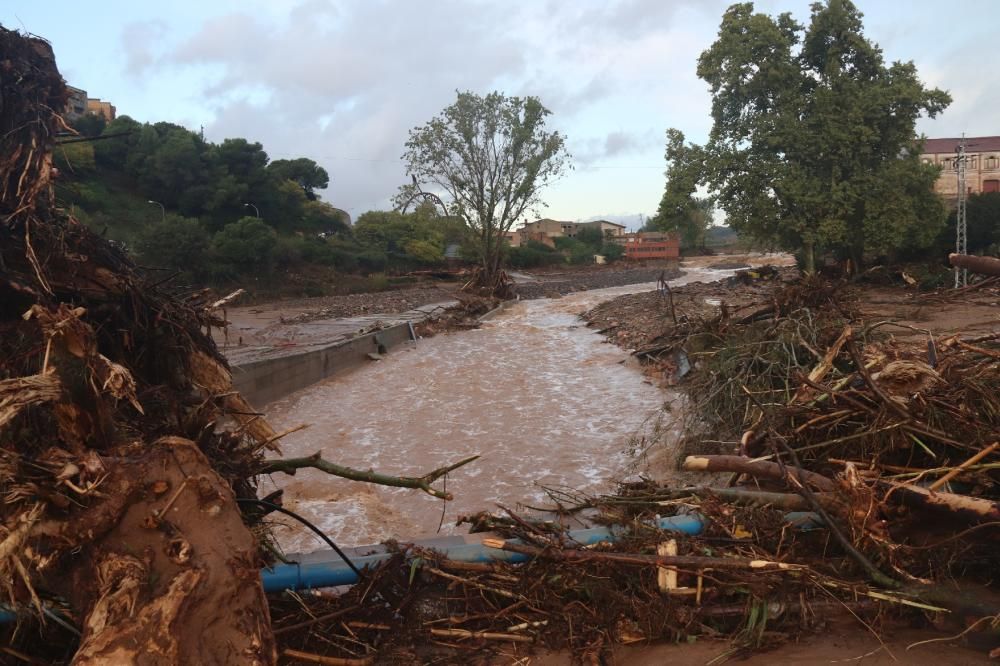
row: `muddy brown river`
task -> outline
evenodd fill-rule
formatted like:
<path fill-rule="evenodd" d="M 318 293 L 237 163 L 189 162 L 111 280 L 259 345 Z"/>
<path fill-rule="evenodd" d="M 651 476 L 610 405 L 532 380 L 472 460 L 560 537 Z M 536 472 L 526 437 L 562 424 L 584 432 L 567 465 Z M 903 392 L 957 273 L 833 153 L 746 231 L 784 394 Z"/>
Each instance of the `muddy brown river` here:
<path fill-rule="evenodd" d="M 269 418 L 278 430 L 306 422 L 312 426 L 285 438 L 281 445 L 287 458 L 323 451 L 324 457 L 345 465 L 396 475 L 419 475 L 477 453 L 482 458 L 448 475 L 447 488 L 456 498 L 446 504 L 420 491 L 389 488 L 342 480 L 310 469 L 293 476 L 277 475 L 262 483 L 262 494 L 283 486 L 286 506 L 312 520 L 342 546 L 376 543 L 389 538 L 409 539 L 434 534 L 466 530 L 453 525 L 459 515 L 506 506 L 547 503 L 544 487 L 567 487 L 588 493 L 610 490 L 616 480 L 636 472 L 637 462 L 630 454 L 631 445 L 663 423 L 661 406 L 676 396 L 651 384 L 628 359 L 629 355 L 586 327 L 578 314 L 612 297 L 656 288 L 649 284 L 582 292 L 559 298 L 518 302 L 476 330 L 441 335 L 392 352 L 385 359 L 303 390 L 268 406 Z M 324 547 L 311 533 L 296 526 L 278 529 L 278 538 L 286 552 L 306 552 Z M 720 279 L 731 272 L 693 269 L 673 284 Z"/>

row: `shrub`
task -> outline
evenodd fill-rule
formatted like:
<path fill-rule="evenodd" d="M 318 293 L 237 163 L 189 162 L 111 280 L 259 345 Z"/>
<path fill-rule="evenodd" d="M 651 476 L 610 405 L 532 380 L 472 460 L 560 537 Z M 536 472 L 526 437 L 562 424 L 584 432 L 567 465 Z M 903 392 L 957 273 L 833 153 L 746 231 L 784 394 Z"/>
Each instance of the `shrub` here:
<path fill-rule="evenodd" d="M 136 249 L 142 261 L 150 266 L 179 270 L 194 279 L 207 273 L 206 266 L 208 259 L 209 235 L 197 220 L 169 214 L 163 221 L 148 225 L 139 234 L 136 241 Z"/>
<path fill-rule="evenodd" d="M 510 265 L 516 268 L 531 268 L 557 264 L 565 261 L 564 257 L 549 246 L 536 241 L 529 241 L 522 246 L 509 248 L 508 261 Z"/>
<path fill-rule="evenodd" d="M 606 261 L 611 262 L 620 260 L 624 257 L 625 250 L 624 246 L 617 243 L 608 242 L 603 244 L 599 253 L 606 257 Z"/>
<path fill-rule="evenodd" d="M 258 272 L 269 269 L 275 254 L 276 232 L 259 218 L 245 217 L 238 221 L 227 225 L 213 237 L 213 249 L 220 263 L 230 265 L 241 273 L 253 271 Z"/>

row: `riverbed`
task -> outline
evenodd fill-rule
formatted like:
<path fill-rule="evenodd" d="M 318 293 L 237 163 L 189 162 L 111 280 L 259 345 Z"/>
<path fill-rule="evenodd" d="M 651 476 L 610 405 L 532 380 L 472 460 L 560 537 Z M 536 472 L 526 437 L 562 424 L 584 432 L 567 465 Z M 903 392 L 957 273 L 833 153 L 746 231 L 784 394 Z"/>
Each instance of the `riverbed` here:
<path fill-rule="evenodd" d="M 664 421 L 663 404 L 678 397 L 650 383 L 625 353 L 585 326 L 578 314 L 617 295 L 655 289 L 655 283 L 581 292 L 557 299 L 542 299 L 516 303 L 478 329 L 424 339 L 348 374 L 312 386 L 268 406 L 269 419 L 278 430 L 306 422 L 312 425 L 281 440 L 285 457 L 322 453 L 325 458 L 348 466 L 396 475 L 419 475 L 471 455 L 482 457 L 447 476 L 447 489 L 456 498 L 447 504 L 422 492 L 347 481 L 312 470 L 302 470 L 294 477 L 275 475 L 262 483 L 262 494 L 283 486 L 285 506 L 309 519 L 344 546 L 462 531 L 453 525 L 460 515 L 507 506 L 547 504 L 546 488 L 570 488 L 587 494 L 611 490 L 616 480 L 639 471 L 632 451 L 655 431 L 670 438 L 671 421 Z M 296 525 L 276 532 L 282 547 L 289 552 L 313 551 L 324 546 L 311 533 Z M 695 268 L 672 284 L 720 279 L 731 272 Z"/>

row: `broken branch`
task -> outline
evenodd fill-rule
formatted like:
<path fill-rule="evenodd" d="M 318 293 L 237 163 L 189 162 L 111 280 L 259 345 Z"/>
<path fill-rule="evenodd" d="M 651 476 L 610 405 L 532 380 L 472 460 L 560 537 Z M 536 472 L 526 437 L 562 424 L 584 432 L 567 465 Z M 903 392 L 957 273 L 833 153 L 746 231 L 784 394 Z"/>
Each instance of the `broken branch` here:
<path fill-rule="evenodd" d="M 429 473 L 419 477 L 393 476 L 380 473 L 370 470 L 364 471 L 336 464 L 322 458 L 322 452 L 318 452 L 310 456 L 297 458 L 266 460 L 262 463 L 258 474 L 268 474 L 279 472 L 294 475 L 299 469 L 313 468 L 331 475 L 351 480 L 393 487 L 418 489 L 442 500 L 453 500 L 451 493 L 435 489 L 430 485 L 448 473 L 478 459 L 479 455 L 469 457 L 450 465 L 436 469 Z"/>

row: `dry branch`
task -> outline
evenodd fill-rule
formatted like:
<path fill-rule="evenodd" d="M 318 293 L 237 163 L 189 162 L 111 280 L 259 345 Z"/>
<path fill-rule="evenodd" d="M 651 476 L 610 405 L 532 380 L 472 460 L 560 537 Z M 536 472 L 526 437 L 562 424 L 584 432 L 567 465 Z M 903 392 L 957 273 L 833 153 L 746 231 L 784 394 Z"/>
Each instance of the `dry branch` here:
<path fill-rule="evenodd" d="M 786 466 L 771 462 L 730 455 L 709 455 L 707 456 L 688 456 L 682 464 L 682 469 L 689 471 L 712 472 L 729 472 L 749 475 L 755 477 L 787 482 L 790 478 L 805 480 L 820 491 L 828 492 L 836 490 L 836 485 L 834 481 L 817 473 L 804 470 L 795 470 Z"/>
<path fill-rule="evenodd" d="M 479 455 L 469 457 L 450 465 L 439 468 L 419 477 L 392 476 L 369 470 L 359 470 L 334 463 L 322 458 L 322 452 L 318 452 L 310 456 L 298 458 L 264 460 L 258 469 L 258 474 L 268 474 L 279 472 L 293 475 L 300 469 L 311 468 L 346 479 L 393 487 L 419 489 L 435 497 L 446 500 L 453 500 L 453 494 L 435 489 L 430 485 L 448 473 L 478 459 Z"/>
<path fill-rule="evenodd" d="M 734 557 L 674 556 L 648 555 L 567 549 L 541 548 L 498 539 L 484 539 L 483 544 L 488 547 L 527 555 L 540 558 L 572 563 L 608 562 L 633 566 L 648 567 L 675 567 L 689 570 L 720 569 L 733 569 L 759 571 L 801 571 L 809 568 L 802 565 L 773 561 Z"/>

